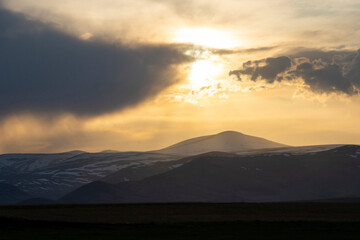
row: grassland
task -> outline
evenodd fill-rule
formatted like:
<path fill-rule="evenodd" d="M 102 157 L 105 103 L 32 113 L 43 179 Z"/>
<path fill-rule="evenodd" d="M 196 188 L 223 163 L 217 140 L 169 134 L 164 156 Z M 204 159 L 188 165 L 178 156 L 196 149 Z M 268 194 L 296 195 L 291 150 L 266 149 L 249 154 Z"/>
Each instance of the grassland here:
<path fill-rule="evenodd" d="M 0 239 L 136 239 L 306 239 L 360 239 L 360 204 L 346 203 L 238 203 L 217 204 L 176 203 L 172 204 L 126 204 L 74 205 L 0 206 Z"/>

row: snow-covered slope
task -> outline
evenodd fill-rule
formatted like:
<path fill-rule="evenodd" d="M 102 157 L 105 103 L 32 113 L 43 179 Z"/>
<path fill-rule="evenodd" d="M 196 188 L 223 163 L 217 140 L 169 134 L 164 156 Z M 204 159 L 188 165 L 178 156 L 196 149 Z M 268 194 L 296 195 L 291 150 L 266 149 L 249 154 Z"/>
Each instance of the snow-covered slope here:
<path fill-rule="evenodd" d="M 10 184 L 34 196 L 55 199 L 85 184 L 102 178 L 127 167 L 141 165 L 148 165 L 158 161 L 165 161 L 177 159 L 177 156 L 156 153 L 136 152 L 112 152 L 90 153 L 76 151 L 71 152 L 54 154 L 10 154 L 0 155 L 0 182 Z"/>
<path fill-rule="evenodd" d="M 185 156 L 199 154 L 208 152 L 212 151 L 235 152 L 257 149 L 275 148 L 286 147 L 286 145 L 267 140 L 262 138 L 246 135 L 238 132 L 232 131 L 226 131 L 213 135 L 205 136 L 189 139 L 160 150 L 155 152 L 161 153 L 181 155 Z"/>

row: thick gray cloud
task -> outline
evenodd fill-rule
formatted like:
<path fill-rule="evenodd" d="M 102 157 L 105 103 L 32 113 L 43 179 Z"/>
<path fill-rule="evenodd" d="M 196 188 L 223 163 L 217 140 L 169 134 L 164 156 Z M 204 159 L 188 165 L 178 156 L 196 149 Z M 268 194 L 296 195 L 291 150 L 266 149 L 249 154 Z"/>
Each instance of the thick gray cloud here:
<path fill-rule="evenodd" d="M 359 51 L 358 49 L 357 54 L 353 59 L 349 67 L 349 69 L 345 75 L 345 77 L 349 79 L 357 88 L 360 88 L 360 49 Z"/>
<path fill-rule="evenodd" d="M 23 111 L 34 112 L 69 112 L 79 115 L 94 115 L 120 109 L 139 102 L 158 93 L 166 87 L 174 83 L 177 79 L 175 65 L 193 60 L 183 54 L 178 46 L 169 45 L 159 46 L 145 46 L 134 48 L 128 48 L 114 44 L 109 44 L 98 41 L 84 41 L 57 31 L 47 25 L 26 19 L 24 16 L 9 12 L 0 8 L 0 112 L 2 116 Z"/>
<path fill-rule="evenodd" d="M 272 83 L 276 80 L 281 81 L 282 77 L 278 75 L 287 70 L 291 67 L 291 62 L 290 58 L 283 56 L 275 58 L 268 58 L 263 60 L 253 61 L 249 61 L 243 64 L 243 68 L 239 70 L 235 70 L 228 73 L 231 75 L 236 75 L 240 80 L 242 75 L 249 75 L 253 81 L 260 79 L 266 80 L 267 82 Z"/>
<path fill-rule="evenodd" d="M 229 75 L 236 75 L 240 81 L 242 75 L 249 75 L 252 81 L 265 80 L 269 83 L 276 81 L 292 81 L 299 78 L 303 80 L 305 85 L 312 91 L 316 93 L 343 93 L 349 95 L 358 94 L 360 85 L 360 50 L 356 52 L 352 51 L 333 51 L 329 52 L 318 50 L 308 50 L 304 51 L 300 51 L 287 57 L 271 58 L 255 61 L 251 61 L 244 63 L 242 69 L 231 71 Z"/>
<path fill-rule="evenodd" d="M 352 95 L 356 92 L 351 81 L 343 75 L 342 68 L 337 64 L 327 64 L 317 70 L 312 63 L 302 63 L 296 67 L 296 70 L 292 72 L 295 76 L 301 77 L 304 81 L 306 85 L 308 85 L 313 92 L 323 93 L 336 92 L 340 92 Z"/>

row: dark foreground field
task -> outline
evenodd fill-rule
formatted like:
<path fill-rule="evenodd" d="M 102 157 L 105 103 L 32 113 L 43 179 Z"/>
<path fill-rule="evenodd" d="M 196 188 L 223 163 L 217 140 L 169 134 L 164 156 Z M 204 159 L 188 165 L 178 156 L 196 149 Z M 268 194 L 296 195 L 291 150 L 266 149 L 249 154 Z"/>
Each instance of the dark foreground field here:
<path fill-rule="evenodd" d="M 360 239 L 360 204 L 344 203 L 269 203 L 249 204 L 242 203 L 238 204 L 135 204 L 101 205 L 58 205 L 36 206 L 0 206 L 0 239 L 306 239 Z"/>

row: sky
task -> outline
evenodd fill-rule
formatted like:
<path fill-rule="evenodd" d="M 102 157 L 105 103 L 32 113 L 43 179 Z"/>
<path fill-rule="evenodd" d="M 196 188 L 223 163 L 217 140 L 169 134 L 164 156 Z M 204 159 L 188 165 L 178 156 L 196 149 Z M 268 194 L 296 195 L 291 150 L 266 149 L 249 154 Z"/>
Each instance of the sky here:
<path fill-rule="evenodd" d="M 140 151 L 159 149 L 188 138 L 231 130 L 265 138 L 292 146 L 326 144 L 360 144 L 360 2 L 356 0 L 224 0 L 220 2 L 213 0 L 51 0 L 0 0 L 0 153 L 60 152 L 74 150 L 95 152 L 109 149 L 123 151 L 135 150 Z"/>

